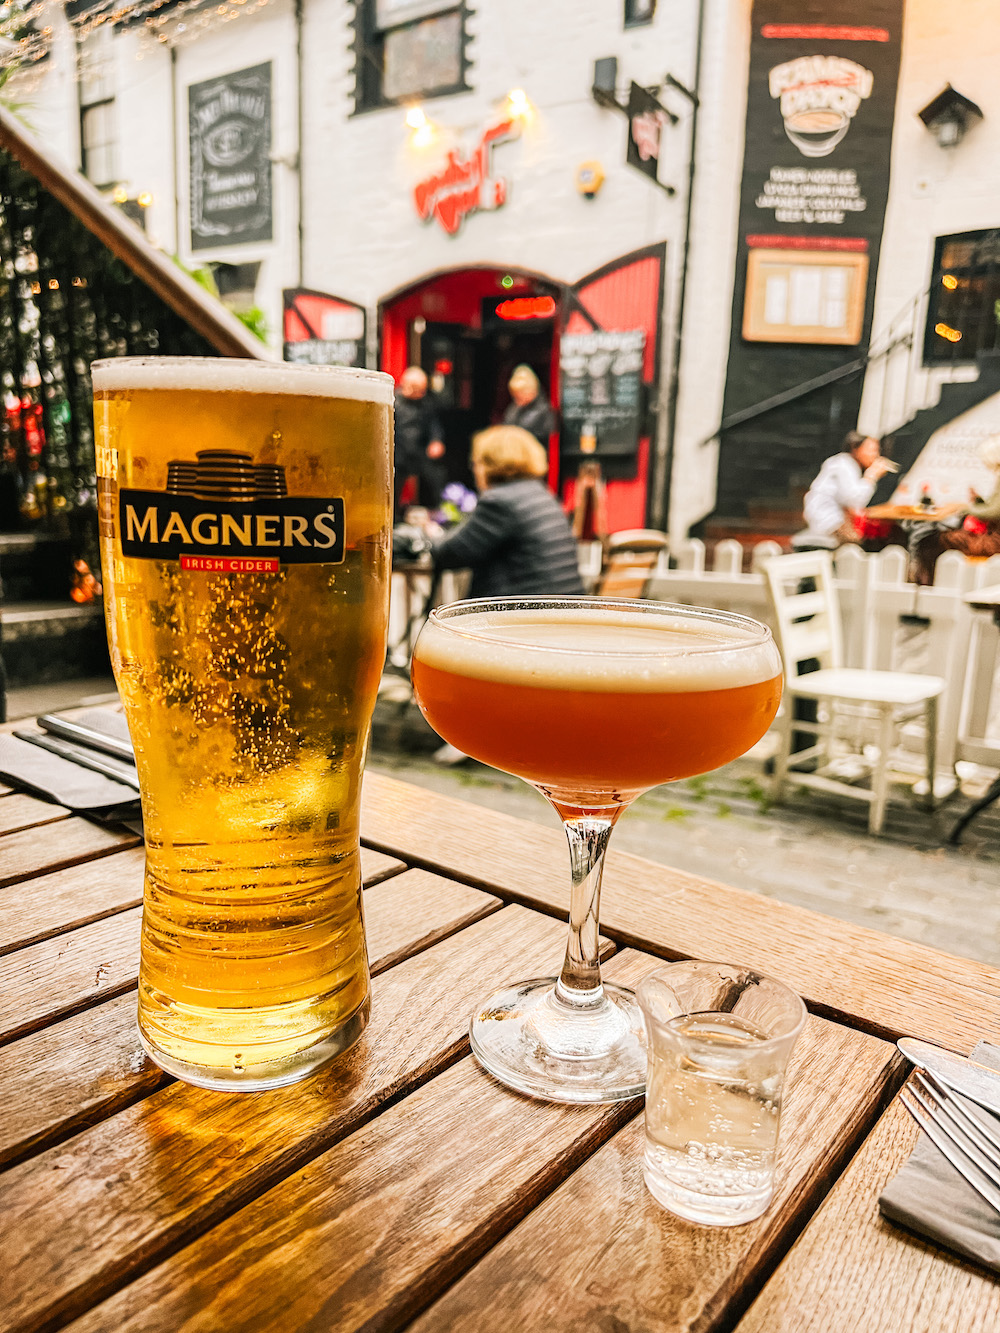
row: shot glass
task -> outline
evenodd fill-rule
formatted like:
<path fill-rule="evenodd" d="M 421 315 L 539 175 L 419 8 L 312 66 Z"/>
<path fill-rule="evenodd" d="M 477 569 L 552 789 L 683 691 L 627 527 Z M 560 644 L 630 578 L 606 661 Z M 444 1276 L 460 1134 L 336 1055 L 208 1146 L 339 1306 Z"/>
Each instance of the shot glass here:
<path fill-rule="evenodd" d="M 644 1179 L 653 1197 L 664 1207 L 687 1220 L 706 1225 L 739 1225 L 759 1217 L 770 1204 L 784 1083 L 789 1057 L 807 1016 L 803 1001 L 783 983 L 747 967 L 709 962 L 680 962 L 646 977 L 636 990 L 647 1030 L 648 1077 L 646 1094 Z"/>

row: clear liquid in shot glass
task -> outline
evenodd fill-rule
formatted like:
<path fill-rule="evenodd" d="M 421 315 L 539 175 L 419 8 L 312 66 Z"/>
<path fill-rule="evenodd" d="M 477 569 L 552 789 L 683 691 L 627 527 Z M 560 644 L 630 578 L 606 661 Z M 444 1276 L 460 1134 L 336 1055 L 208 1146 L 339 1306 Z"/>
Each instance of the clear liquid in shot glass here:
<path fill-rule="evenodd" d="M 680 1040 L 674 1049 L 659 1046 L 651 1052 L 646 1105 L 645 1180 L 654 1197 L 673 1212 L 698 1223 L 733 1225 L 757 1218 L 770 1203 L 779 1120 L 782 1073 L 768 1056 L 767 1033 L 752 1023 L 728 1012 L 684 1014 L 669 1022 Z"/>

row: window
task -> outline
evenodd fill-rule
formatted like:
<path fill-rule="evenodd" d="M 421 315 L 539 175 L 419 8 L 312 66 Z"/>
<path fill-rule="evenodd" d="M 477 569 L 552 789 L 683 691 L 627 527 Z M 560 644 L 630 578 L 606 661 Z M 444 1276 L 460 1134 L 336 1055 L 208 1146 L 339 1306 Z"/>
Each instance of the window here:
<path fill-rule="evenodd" d="M 931 280 L 924 348 L 925 364 L 974 360 L 978 352 L 1000 349 L 1000 228 L 939 237 L 936 242 L 934 267 Z"/>
<path fill-rule="evenodd" d="M 465 4 L 449 0 L 356 0 L 356 112 L 417 98 L 466 91 Z"/>
<path fill-rule="evenodd" d="M 102 187 L 113 185 L 117 179 L 117 143 L 113 70 L 112 25 L 101 25 L 80 45 L 79 70 L 82 172 L 96 185 Z"/>
<path fill-rule="evenodd" d="M 624 24 L 626 28 L 651 24 L 654 18 L 656 6 L 656 0 L 624 0 Z"/>

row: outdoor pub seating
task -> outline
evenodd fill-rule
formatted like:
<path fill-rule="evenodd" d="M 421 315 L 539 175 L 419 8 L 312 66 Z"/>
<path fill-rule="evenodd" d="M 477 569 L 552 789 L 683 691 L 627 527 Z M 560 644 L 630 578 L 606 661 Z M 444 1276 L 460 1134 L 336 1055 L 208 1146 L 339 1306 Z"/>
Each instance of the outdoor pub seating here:
<path fill-rule="evenodd" d="M 890 751 L 900 724 L 923 715 L 929 800 L 933 799 L 936 758 L 937 701 L 947 682 L 937 676 L 844 667 L 841 625 L 831 555 L 818 551 L 771 558 L 764 566 L 773 610 L 776 635 L 785 668 L 785 699 L 776 725 L 780 740 L 773 778 L 775 798 L 780 801 L 790 772 L 797 784 L 869 801 L 869 833 L 878 834 L 883 826 L 888 796 Z M 871 767 L 871 787 L 861 787 L 822 769 L 835 758 L 832 746 L 838 707 L 848 705 L 877 720 L 877 757 Z M 819 706 L 819 721 L 794 717 L 796 700 L 814 700 Z M 802 731 L 816 737 L 815 744 L 792 754 L 793 733 Z M 806 765 L 818 771 L 803 771 Z"/>
<path fill-rule="evenodd" d="M 630 529 L 616 532 L 607 539 L 601 573 L 594 591 L 599 596 L 634 598 L 645 597 L 660 557 L 669 547 L 669 540 L 665 533 L 650 529 Z"/>

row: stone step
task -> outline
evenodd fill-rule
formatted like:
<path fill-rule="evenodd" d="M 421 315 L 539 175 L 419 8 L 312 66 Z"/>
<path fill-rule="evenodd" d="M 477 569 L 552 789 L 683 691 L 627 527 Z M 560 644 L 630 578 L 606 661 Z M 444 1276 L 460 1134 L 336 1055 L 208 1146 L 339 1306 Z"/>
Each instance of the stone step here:
<path fill-rule="evenodd" d="M 0 610 L 0 647 L 9 682 L 13 686 L 67 680 L 100 675 L 109 671 L 109 663 L 102 602 L 94 602 L 81 605 L 65 601 L 35 600 L 5 603 Z"/>

